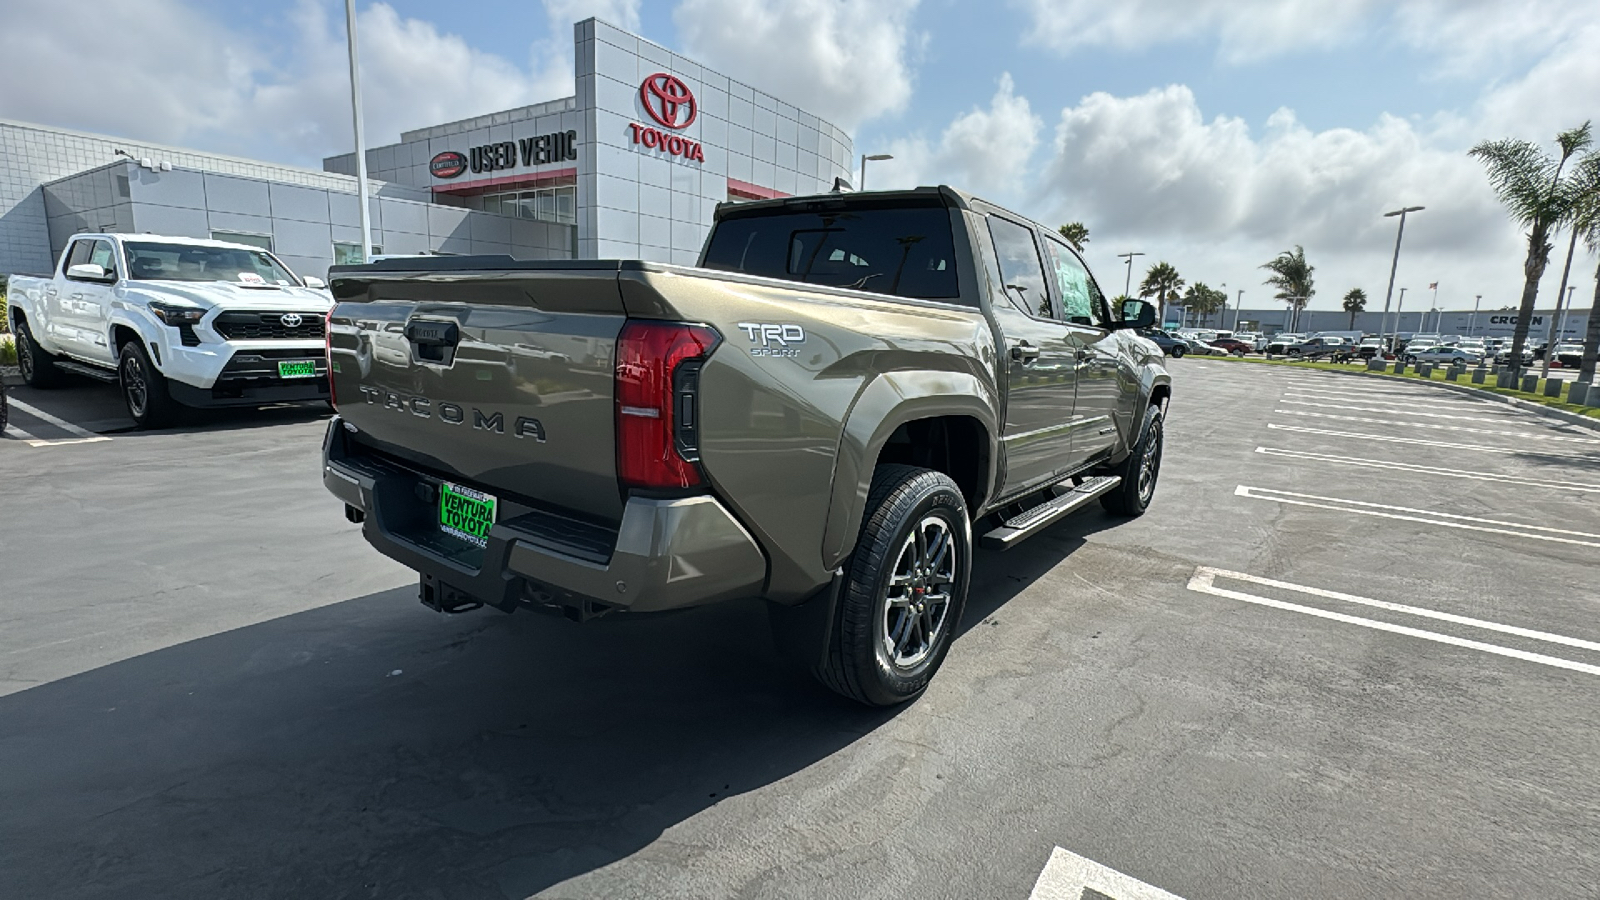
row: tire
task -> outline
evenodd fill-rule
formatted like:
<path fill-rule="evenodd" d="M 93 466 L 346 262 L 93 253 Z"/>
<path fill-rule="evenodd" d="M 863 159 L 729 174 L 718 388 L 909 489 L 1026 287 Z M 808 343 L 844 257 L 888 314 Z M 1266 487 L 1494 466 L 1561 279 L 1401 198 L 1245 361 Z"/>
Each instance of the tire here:
<path fill-rule="evenodd" d="M 57 357 L 42 349 L 31 334 L 31 325 L 23 318 L 16 333 L 16 345 L 18 356 L 18 362 L 22 377 L 28 386 L 37 389 L 46 389 L 58 385 L 63 379 L 63 374 L 55 365 Z"/>
<path fill-rule="evenodd" d="M 1466 360 L 1462 357 L 1456 357 L 1452 359 L 1452 365 L 1458 366 L 1462 366 L 1466 365 Z"/>
<path fill-rule="evenodd" d="M 141 343 L 135 339 L 122 344 L 118 368 L 119 385 L 130 416 L 140 428 L 150 429 L 164 427 L 176 418 L 177 404 L 170 396 L 166 379 L 152 364 Z"/>
<path fill-rule="evenodd" d="M 1183 347 L 1173 347 L 1170 355 L 1175 359 L 1181 358 L 1185 355 L 1186 351 Z"/>
<path fill-rule="evenodd" d="M 1291 358 L 1297 358 L 1302 355 L 1300 351 L 1291 349 L 1287 352 L 1287 356 Z"/>
<path fill-rule="evenodd" d="M 869 706 L 892 706 L 919 697 L 943 661 L 961 618 L 969 583 L 972 541 L 965 501 L 956 483 L 941 472 L 891 463 L 877 467 L 870 488 L 862 527 L 854 552 L 847 563 L 827 663 L 814 673 L 831 690 Z"/>
<path fill-rule="evenodd" d="M 1105 510 L 1114 515 L 1131 518 L 1143 515 L 1152 500 L 1158 479 L 1164 443 L 1163 418 L 1161 408 L 1153 404 L 1147 409 L 1140 438 L 1127 458 L 1109 473 L 1121 476 L 1122 482 L 1117 488 L 1101 496 L 1100 501 Z"/>
<path fill-rule="evenodd" d="M 1232 355 L 1237 358 L 1242 358 L 1246 355 L 1243 349 L 1233 350 Z"/>
<path fill-rule="evenodd" d="M 0 434 L 3 434 L 7 426 L 9 413 L 7 395 L 4 383 L 0 381 Z"/>

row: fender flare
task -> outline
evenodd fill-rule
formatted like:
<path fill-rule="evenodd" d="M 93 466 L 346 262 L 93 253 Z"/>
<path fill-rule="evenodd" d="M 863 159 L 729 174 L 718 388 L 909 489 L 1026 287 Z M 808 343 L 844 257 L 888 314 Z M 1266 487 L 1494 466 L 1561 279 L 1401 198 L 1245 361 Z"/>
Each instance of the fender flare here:
<path fill-rule="evenodd" d="M 1158 387 L 1164 388 L 1170 403 L 1171 378 L 1164 368 L 1153 366 L 1144 366 L 1140 373 L 1139 399 L 1135 411 L 1134 423 L 1135 433 L 1129 443 L 1129 448 L 1136 446 L 1143 437 L 1143 431 L 1146 413 Z"/>
<path fill-rule="evenodd" d="M 870 380 L 858 393 L 846 416 L 836 456 L 828 516 L 821 546 L 823 567 L 833 570 L 852 552 L 862 523 L 876 459 L 895 430 L 907 422 L 945 416 L 965 416 L 975 419 L 985 430 L 990 448 L 987 470 L 980 479 L 982 494 L 975 507 L 993 495 L 998 459 L 996 411 L 1000 403 L 992 385 L 965 371 L 890 371 Z"/>
<path fill-rule="evenodd" d="M 120 349 L 115 340 L 116 332 L 119 327 L 124 327 L 134 332 L 145 345 L 147 350 L 154 350 L 151 361 L 158 371 L 164 373 L 168 348 L 166 337 L 162 329 L 156 325 L 148 312 L 141 316 L 130 315 L 128 307 L 120 305 L 114 306 L 106 326 L 107 330 L 106 336 L 108 345 L 113 350 L 112 355 L 114 364 L 120 362 Z"/>

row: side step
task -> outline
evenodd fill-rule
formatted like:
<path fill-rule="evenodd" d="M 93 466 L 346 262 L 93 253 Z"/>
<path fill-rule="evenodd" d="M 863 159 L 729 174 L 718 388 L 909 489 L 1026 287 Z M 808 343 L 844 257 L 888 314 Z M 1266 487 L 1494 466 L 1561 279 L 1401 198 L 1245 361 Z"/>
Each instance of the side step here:
<path fill-rule="evenodd" d="M 57 369 L 93 379 L 106 383 L 116 384 L 120 378 L 115 371 L 107 370 L 69 360 L 57 360 L 54 365 Z"/>
<path fill-rule="evenodd" d="M 1043 502 L 1010 519 L 981 537 L 980 544 L 984 549 L 1007 550 L 1119 486 L 1122 478 L 1114 475 L 1089 478 L 1071 490 Z"/>

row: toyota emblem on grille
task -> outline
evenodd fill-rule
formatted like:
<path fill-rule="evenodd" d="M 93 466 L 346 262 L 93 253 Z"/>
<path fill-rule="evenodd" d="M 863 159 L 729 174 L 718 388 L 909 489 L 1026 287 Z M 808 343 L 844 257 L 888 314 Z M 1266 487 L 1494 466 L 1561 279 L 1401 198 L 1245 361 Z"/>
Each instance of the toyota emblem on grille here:
<path fill-rule="evenodd" d="M 302 323 L 302 316 L 295 313 L 288 313 L 280 317 L 280 323 L 287 328 L 298 328 Z"/>

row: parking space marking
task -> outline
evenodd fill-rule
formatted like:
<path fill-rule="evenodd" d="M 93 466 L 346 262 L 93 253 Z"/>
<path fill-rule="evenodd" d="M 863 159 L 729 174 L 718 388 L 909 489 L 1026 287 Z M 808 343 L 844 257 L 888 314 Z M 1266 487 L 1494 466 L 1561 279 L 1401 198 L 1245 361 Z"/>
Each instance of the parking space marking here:
<path fill-rule="evenodd" d="M 1493 417 L 1456 415 L 1443 413 L 1414 411 L 1422 407 L 1413 408 L 1409 405 L 1392 405 L 1387 407 L 1365 406 L 1357 406 L 1289 399 L 1279 400 L 1279 404 L 1311 407 L 1325 409 L 1335 409 L 1432 418 L 1505 424 L 1513 418 L 1505 416 Z"/>
<path fill-rule="evenodd" d="M 1600 547 L 1600 534 L 1515 523 L 1406 507 L 1283 491 L 1267 488 L 1239 485 L 1234 492 L 1236 496 L 1348 513 L 1352 513 L 1481 532 L 1496 533 L 1545 541 L 1583 546 Z"/>
<path fill-rule="evenodd" d="M 72 423 L 16 399 L 10 399 L 8 403 L 11 407 L 65 431 L 75 437 L 66 439 L 39 439 L 19 428 L 15 429 L 31 447 L 39 447 L 111 441 L 110 437 L 95 434 Z"/>
<path fill-rule="evenodd" d="M 1494 436 L 1512 437 L 1525 440 L 1551 441 L 1600 445 L 1600 438 L 1589 438 L 1476 428 L 1467 426 L 1379 419 L 1356 416 L 1348 416 L 1304 410 L 1275 409 L 1273 413 L 1278 414 L 1389 426 L 1433 429 Z"/>
<path fill-rule="evenodd" d="M 1508 411 L 1512 408 L 1501 406 L 1489 406 L 1482 402 L 1443 400 L 1420 403 L 1409 403 L 1404 401 L 1425 399 L 1413 393 L 1349 391 L 1329 391 L 1292 388 L 1284 391 L 1284 397 L 1296 397 L 1317 400 L 1346 400 L 1367 401 L 1416 410 L 1432 410 L 1442 408 L 1456 408 L 1488 411 L 1500 409 Z"/>
<path fill-rule="evenodd" d="M 8 424 L 4 433 L 0 433 L 0 438 L 15 439 L 19 438 L 31 444 L 39 440 L 35 436 L 14 424 Z"/>
<path fill-rule="evenodd" d="M 1420 474 L 1506 483 L 1521 486 L 1543 487 L 1555 489 L 1600 493 L 1600 484 L 1534 479 L 1521 476 L 1451 469 L 1410 463 L 1387 461 L 1257 446 L 1255 452 L 1260 454 L 1322 462 L 1401 471 Z"/>
<path fill-rule="evenodd" d="M 1323 436 L 1341 437 L 1373 442 L 1395 443 L 1503 454 L 1512 454 L 1551 458 L 1580 460 L 1592 462 L 1600 461 L 1592 455 L 1576 453 L 1560 453 L 1545 451 L 1532 452 L 1518 448 L 1508 448 L 1471 444 L 1464 444 L 1376 434 L 1330 430 L 1274 423 L 1267 423 L 1267 429 Z"/>
<path fill-rule="evenodd" d="M 1395 604 L 1207 567 L 1199 566 L 1187 586 L 1189 590 L 1378 630 L 1415 637 L 1426 640 L 1593 675 L 1600 675 L 1600 666 L 1518 649 L 1288 602 L 1216 586 L 1214 582 L 1218 578 L 1244 581 L 1320 597 L 1358 603 L 1410 614 L 1451 621 L 1510 634 L 1555 642 L 1584 649 L 1597 649 L 1594 643 L 1541 632 L 1528 632 L 1524 629 Z"/>
<path fill-rule="evenodd" d="M 1102 897 L 1111 900 L 1182 900 L 1182 898 L 1059 847 L 1055 847 L 1029 895 L 1029 900 L 1097 900 Z"/>

